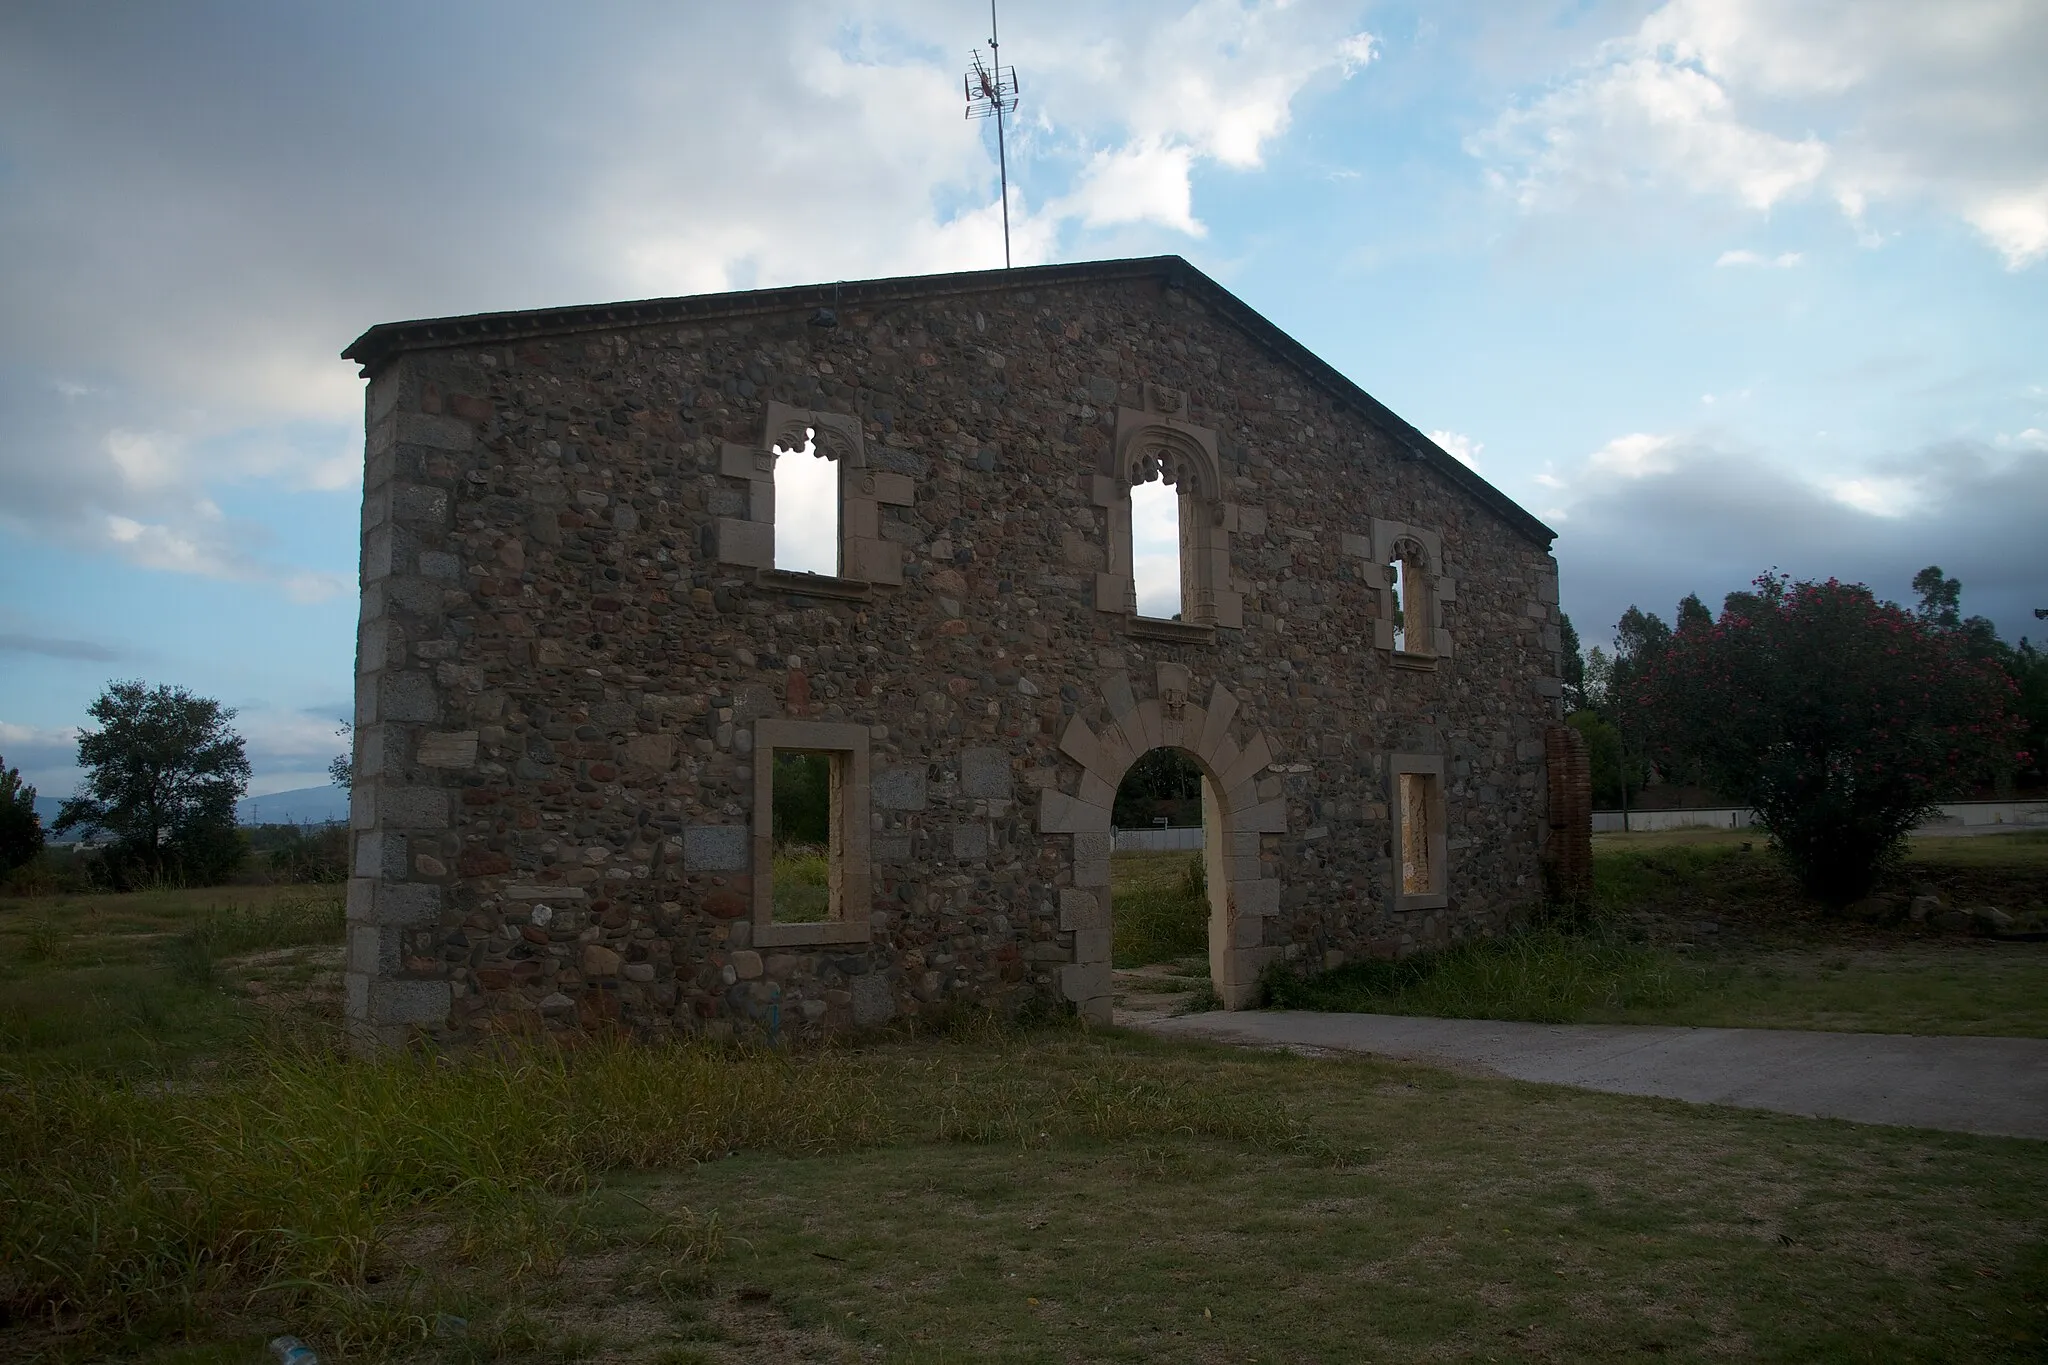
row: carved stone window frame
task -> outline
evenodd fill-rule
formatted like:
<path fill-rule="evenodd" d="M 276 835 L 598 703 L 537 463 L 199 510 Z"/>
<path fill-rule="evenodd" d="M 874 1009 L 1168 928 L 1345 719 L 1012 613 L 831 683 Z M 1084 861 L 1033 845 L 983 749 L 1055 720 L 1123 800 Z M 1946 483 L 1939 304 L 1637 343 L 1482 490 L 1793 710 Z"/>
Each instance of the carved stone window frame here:
<path fill-rule="evenodd" d="M 1448 903 L 1448 848 L 1444 758 L 1440 755 L 1392 753 L 1388 761 L 1388 806 L 1391 835 L 1391 909 L 1397 913 L 1446 907 Z M 1427 807 L 1423 815 L 1429 871 L 1429 886 L 1426 891 L 1410 893 L 1406 888 L 1402 862 L 1410 815 L 1402 796 L 1401 779 L 1405 774 L 1431 778 Z"/>
<path fill-rule="evenodd" d="M 792 587 L 816 578 L 823 586 L 877 584 L 899 586 L 903 581 L 902 548 L 881 536 L 881 505 L 909 506 L 915 501 L 915 482 L 907 475 L 869 467 L 862 424 L 855 416 L 827 411 L 798 409 L 772 400 L 767 405 L 762 438 L 757 447 L 728 442 L 721 446 L 720 475 L 745 481 L 747 488 L 746 516 L 717 519 L 718 559 L 723 563 L 754 568 L 767 586 Z M 785 452 L 802 449 L 808 431 L 820 455 L 834 462 L 838 470 L 839 538 L 839 576 L 796 574 L 776 570 L 774 560 L 775 503 L 774 470 L 778 447 Z"/>
<path fill-rule="evenodd" d="M 1345 536 L 1345 550 L 1367 559 L 1362 576 L 1375 593 L 1374 648 L 1385 652 L 1396 666 L 1429 670 L 1454 654 L 1454 640 L 1445 623 L 1445 606 L 1456 603 L 1457 582 L 1443 572 L 1442 537 L 1436 530 L 1374 517 L 1368 537 Z M 1403 608 L 1405 649 L 1395 649 L 1395 581 L 1388 566 L 1398 554 L 1405 559 L 1411 579 L 1420 568 L 1418 608 L 1427 619 L 1418 626 L 1415 612 Z"/>
<path fill-rule="evenodd" d="M 871 938 L 872 876 L 869 848 L 871 793 L 870 730 L 864 725 L 784 719 L 761 719 L 754 726 L 755 785 L 751 839 L 753 943 L 760 947 L 776 947 L 868 943 Z M 816 923 L 776 923 L 773 912 L 773 760 L 777 749 L 829 754 L 834 759 L 833 828 L 838 841 L 839 917 Z"/>
<path fill-rule="evenodd" d="M 1226 499 L 1216 432 L 1186 419 L 1186 396 L 1164 385 L 1146 384 L 1143 410 L 1119 406 L 1115 438 L 1093 480 L 1093 502 L 1107 511 L 1107 567 L 1096 576 L 1097 609 L 1124 617 L 1129 633 L 1188 642 L 1212 639 L 1216 628 L 1238 629 L 1243 627 L 1243 596 L 1231 576 L 1230 537 L 1237 527 L 1238 507 Z M 1182 608 L 1180 621 L 1140 616 L 1136 605 L 1131 488 L 1162 477 L 1178 490 Z"/>

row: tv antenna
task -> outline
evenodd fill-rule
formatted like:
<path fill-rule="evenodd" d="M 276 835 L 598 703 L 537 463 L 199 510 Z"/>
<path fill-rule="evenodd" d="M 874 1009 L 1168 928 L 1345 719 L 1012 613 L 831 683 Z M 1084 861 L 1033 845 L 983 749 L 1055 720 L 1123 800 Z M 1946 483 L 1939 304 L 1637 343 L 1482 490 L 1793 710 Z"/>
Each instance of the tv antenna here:
<path fill-rule="evenodd" d="M 1011 258 L 1007 194 L 1007 175 L 1005 133 L 1006 116 L 1017 108 L 1018 86 L 1014 68 L 1000 65 L 995 0 L 990 0 L 991 15 L 990 58 L 985 64 L 978 48 L 972 53 L 970 68 L 964 79 L 967 120 L 994 117 L 997 124 L 1005 261 L 1005 269 L 1010 268 Z"/>

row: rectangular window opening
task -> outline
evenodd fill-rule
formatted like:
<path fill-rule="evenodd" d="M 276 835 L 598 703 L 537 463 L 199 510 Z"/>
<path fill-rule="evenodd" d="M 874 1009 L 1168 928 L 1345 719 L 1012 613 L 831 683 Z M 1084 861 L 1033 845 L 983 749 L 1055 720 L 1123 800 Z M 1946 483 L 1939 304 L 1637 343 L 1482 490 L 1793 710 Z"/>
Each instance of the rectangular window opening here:
<path fill-rule="evenodd" d="M 1131 491 L 1132 547 L 1134 583 L 1138 616 L 1163 620 L 1180 620 L 1183 614 L 1183 566 L 1180 497 L 1175 487 L 1161 479 L 1134 485 Z"/>
<path fill-rule="evenodd" d="M 845 844 L 844 785 L 846 754 L 777 748 L 771 764 L 771 798 L 773 850 L 770 874 L 771 923 L 812 924 L 842 919 L 845 911 Z"/>
<path fill-rule="evenodd" d="M 808 439 L 799 450 L 775 449 L 774 471 L 773 564 L 777 570 L 840 576 L 840 495 L 838 462 L 823 457 L 813 440 Z"/>
<path fill-rule="evenodd" d="M 1431 856 L 1430 837 L 1434 804 L 1434 776 L 1424 773 L 1404 772 L 1398 775 L 1401 832 L 1400 871 L 1403 895 L 1428 895 L 1435 887 Z"/>

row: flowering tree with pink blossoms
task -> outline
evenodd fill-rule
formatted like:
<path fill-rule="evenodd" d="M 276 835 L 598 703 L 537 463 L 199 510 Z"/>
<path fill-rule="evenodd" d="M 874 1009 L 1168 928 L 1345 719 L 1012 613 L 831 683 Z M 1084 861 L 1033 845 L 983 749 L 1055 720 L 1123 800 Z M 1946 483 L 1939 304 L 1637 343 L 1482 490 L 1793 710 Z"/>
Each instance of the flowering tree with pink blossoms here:
<path fill-rule="evenodd" d="M 2013 684 L 1995 664 L 1971 654 L 1958 634 L 1877 597 L 1863 584 L 1797 581 L 1773 572 L 1755 579 L 1755 591 L 1730 594 L 1719 619 L 1687 619 L 1632 685 L 1631 708 L 1660 764 L 1694 763 L 1713 789 L 1744 800 L 1809 893 L 1837 905 L 1864 896 L 1903 852 L 1906 834 L 1944 800 L 1955 799 L 1995 772 L 2024 761 Z"/>

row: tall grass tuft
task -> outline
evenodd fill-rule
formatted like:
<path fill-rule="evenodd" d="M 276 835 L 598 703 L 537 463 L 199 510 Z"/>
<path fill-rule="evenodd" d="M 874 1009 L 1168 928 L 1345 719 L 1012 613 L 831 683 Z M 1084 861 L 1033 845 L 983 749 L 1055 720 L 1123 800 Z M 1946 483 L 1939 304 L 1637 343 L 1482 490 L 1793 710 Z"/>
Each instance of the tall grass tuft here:
<path fill-rule="evenodd" d="M 1390 961 L 1358 961 L 1306 980 L 1275 970 L 1265 981 L 1266 1002 L 1275 1008 L 1563 1023 L 1578 1021 L 1595 1011 L 1674 1005 L 1698 989 L 1697 973 L 1676 957 L 1596 927 L 1577 931 L 1552 925 Z"/>
<path fill-rule="evenodd" d="M 1117 878 L 1112 915 L 1112 958 L 1115 966 L 1125 968 L 1175 960 L 1207 951 L 1209 910 L 1203 855 L 1197 853 L 1183 859 L 1164 855 L 1119 855 L 1119 869 L 1131 869 Z"/>
<path fill-rule="evenodd" d="M 132 1084 L 65 1070 L 0 1076 L 0 1142 L 11 1158 L 0 1170 L 0 1294 L 16 1316 L 78 1323 L 98 1333 L 175 1328 L 203 1316 L 206 1303 L 261 1292 L 268 1305 L 320 1330 L 361 1332 L 362 1290 L 397 1238 L 431 1227 L 453 1230 L 452 1252 L 515 1274 L 550 1273 L 573 1236 L 549 1201 L 582 1192 L 607 1171 L 684 1166 L 748 1149 L 812 1155 L 907 1141 L 1043 1143 L 1185 1133 L 1303 1146 L 1303 1130 L 1287 1112 L 1162 1079 L 1081 1039 L 1052 1037 L 1039 1051 L 1060 1054 L 1058 1066 L 1021 1071 L 1003 1060 L 1015 1047 L 969 1044 L 789 1055 L 691 1044 L 542 1049 L 507 1058 L 393 1056 L 354 1062 L 305 1048 L 264 1050 L 200 1083 Z"/>

